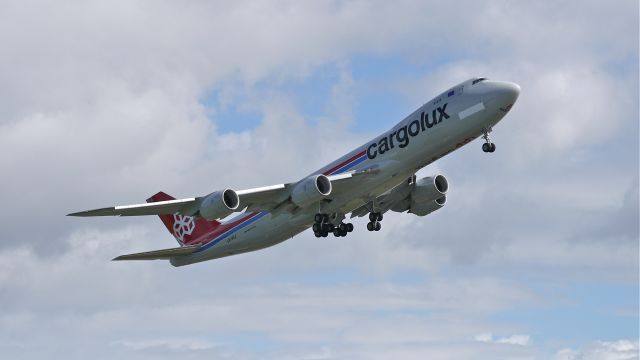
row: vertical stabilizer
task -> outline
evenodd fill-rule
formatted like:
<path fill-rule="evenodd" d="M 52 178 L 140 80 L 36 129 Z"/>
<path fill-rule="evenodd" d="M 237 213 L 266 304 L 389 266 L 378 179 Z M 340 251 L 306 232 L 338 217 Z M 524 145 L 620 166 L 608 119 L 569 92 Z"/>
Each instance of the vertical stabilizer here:
<path fill-rule="evenodd" d="M 158 215 L 167 229 L 176 239 L 181 246 L 186 246 L 200 244 L 207 240 L 207 236 L 220 226 L 220 222 L 214 220 L 208 221 L 200 217 L 185 216 L 177 214 L 171 215 L 167 214 Z M 175 198 L 163 192 L 158 192 L 145 201 L 148 203 L 171 200 L 174 200 Z"/>

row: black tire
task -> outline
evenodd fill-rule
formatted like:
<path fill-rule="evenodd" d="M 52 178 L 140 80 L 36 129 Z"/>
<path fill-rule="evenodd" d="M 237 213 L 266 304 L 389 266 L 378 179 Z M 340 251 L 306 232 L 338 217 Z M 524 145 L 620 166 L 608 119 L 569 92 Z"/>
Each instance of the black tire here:
<path fill-rule="evenodd" d="M 342 223 L 338 226 L 338 227 L 341 232 L 346 232 L 347 227 L 346 224 Z"/>
<path fill-rule="evenodd" d="M 341 235 L 341 234 L 340 230 L 336 228 L 333 232 L 334 236 L 336 237 L 340 237 Z"/>
<path fill-rule="evenodd" d="M 380 231 L 381 227 L 381 223 L 380 222 L 376 222 L 378 223 L 375 223 L 375 231 Z"/>
<path fill-rule="evenodd" d="M 496 146 L 495 143 L 491 143 L 490 146 L 490 150 L 488 151 L 492 153 L 496 150 Z"/>
<path fill-rule="evenodd" d="M 376 213 L 375 213 L 371 212 L 373 213 L 369 213 L 369 219 L 371 222 L 376 221 L 377 218 Z"/>
<path fill-rule="evenodd" d="M 489 143 L 484 143 L 482 146 L 482 148 L 483 152 L 487 153 L 490 152 L 490 148 L 491 148 Z"/>
<path fill-rule="evenodd" d="M 372 222 L 368 222 L 370 223 L 367 223 L 367 230 L 369 231 L 373 231 L 374 227 Z"/>
<path fill-rule="evenodd" d="M 377 219 L 376 219 L 378 222 L 383 220 L 383 214 L 381 213 L 377 213 Z"/>
<path fill-rule="evenodd" d="M 315 215 L 314 218 L 315 223 L 321 223 L 323 219 L 323 218 L 322 214 L 319 214 L 319 213 Z"/>
<path fill-rule="evenodd" d="M 319 232 L 314 232 L 315 237 L 319 238 L 320 236 L 321 238 L 321 233 Z"/>
<path fill-rule="evenodd" d="M 323 237 L 327 237 L 328 236 L 328 232 L 324 231 L 322 232 L 321 233 L 322 238 Z"/>
<path fill-rule="evenodd" d="M 354 227 L 352 223 L 348 223 L 346 224 L 347 230 L 347 232 L 352 232 L 354 229 Z"/>
<path fill-rule="evenodd" d="M 313 224 L 312 228 L 314 232 L 320 232 L 321 230 L 321 225 L 317 223 Z"/>

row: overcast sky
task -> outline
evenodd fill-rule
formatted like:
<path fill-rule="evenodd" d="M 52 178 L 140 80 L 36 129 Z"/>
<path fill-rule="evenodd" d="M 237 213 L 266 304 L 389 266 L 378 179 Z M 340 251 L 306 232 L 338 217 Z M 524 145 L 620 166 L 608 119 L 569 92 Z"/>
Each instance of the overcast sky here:
<path fill-rule="evenodd" d="M 232 1 L 0 1 L 0 168 L 2 172 L 0 219 L 0 353 L 7 359 L 537 359 L 638 359 L 638 4 L 636 0 L 597 1 Z M 380 233 L 368 233 L 360 220 L 350 237 L 316 239 L 310 231 L 269 249 L 180 268 L 164 262 L 110 262 L 119 254 L 177 246 L 156 217 L 92 219 L 64 217 L 70 212 L 111 205 L 141 202 L 159 189 L 184 198 L 228 187 L 238 189 L 295 181 L 386 130 L 438 93 L 475 75 L 516 82 L 523 88 L 517 104 L 492 134 L 498 151 L 485 155 L 478 140 L 421 171 L 419 177 L 443 172 L 451 183 L 447 206 L 424 219 L 408 214 L 389 214 Z"/>

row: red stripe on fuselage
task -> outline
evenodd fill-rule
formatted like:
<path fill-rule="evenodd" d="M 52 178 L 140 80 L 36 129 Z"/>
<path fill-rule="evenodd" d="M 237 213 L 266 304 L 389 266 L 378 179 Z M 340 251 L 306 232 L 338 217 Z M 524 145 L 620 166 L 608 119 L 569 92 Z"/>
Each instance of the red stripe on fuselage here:
<path fill-rule="evenodd" d="M 323 174 L 325 175 L 329 175 L 333 173 L 335 171 L 343 167 L 361 157 L 365 155 L 367 150 L 363 150 L 362 152 L 343 162 L 329 170 L 324 172 Z"/>
<path fill-rule="evenodd" d="M 216 228 L 200 237 L 193 240 L 188 243 L 184 243 L 186 245 L 205 244 L 215 239 L 226 232 L 230 230 L 236 226 L 260 214 L 257 212 L 248 214 L 237 220 L 227 223 L 222 224 L 217 227 Z"/>

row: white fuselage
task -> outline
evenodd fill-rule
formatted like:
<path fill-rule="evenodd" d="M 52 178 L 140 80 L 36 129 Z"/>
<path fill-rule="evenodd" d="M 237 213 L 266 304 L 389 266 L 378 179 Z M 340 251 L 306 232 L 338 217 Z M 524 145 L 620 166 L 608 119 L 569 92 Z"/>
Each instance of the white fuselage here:
<path fill-rule="evenodd" d="M 241 214 L 228 221 L 236 224 L 206 244 L 197 252 L 185 257 L 170 259 L 174 267 L 265 248 L 277 244 L 294 236 L 310 227 L 314 222 L 314 215 L 320 211 L 324 213 L 347 214 L 367 203 L 411 177 L 415 172 L 445 155 L 465 145 L 489 130 L 503 118 L 517 98 L 519 91 L 518 85 L 506 82 L 471 79 L 448 90 L 423 105 L 391 129 L 312 174 L 332 175 L 350 171 L 369 171 L 368 175 L 361 177 L 355 186 L 344 189 L 335 189 L 329 202 L 313 205 L 291 214 L 286 213 L 273 215 L 266 212 Z"/>

